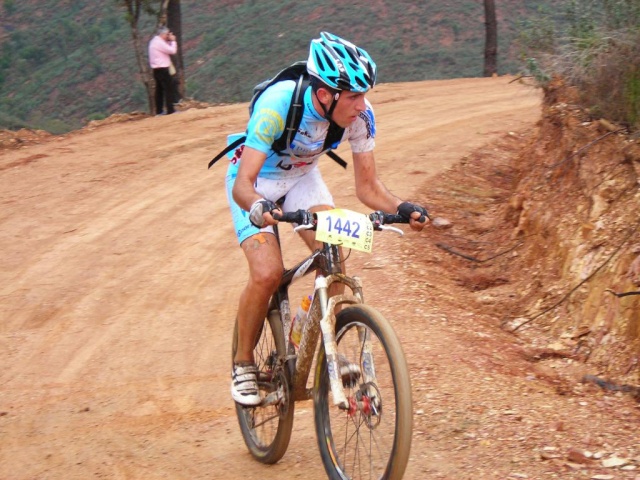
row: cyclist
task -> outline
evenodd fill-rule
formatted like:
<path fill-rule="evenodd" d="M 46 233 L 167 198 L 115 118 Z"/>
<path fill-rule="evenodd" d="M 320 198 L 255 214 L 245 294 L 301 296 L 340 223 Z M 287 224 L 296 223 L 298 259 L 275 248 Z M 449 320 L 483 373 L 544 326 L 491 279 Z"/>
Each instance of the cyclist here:
<path fill-rule="evenodd" d="M 371 105 L 364 95 L 375 85 L 377 69 L 375 63 L 366 51 L 335 35 L 323 31 L 318 38 L 311 41 L 307 67 L 312 82 L 304 94 L 304 110 L 302 120 L 290 148 L 279 154 L 272 149 L 273 141 L 282 135 L 295 81 L 282 81 L 270 86 L 257 100 L 248 124 L 245 144 L 235 153 L 228 170 L 226 180 L 227 192 L 237 236 L 249 266 L 249 280 L 241 294 L 238 310 L 238 343 L 232 371 L 231 395 L 237 403 L 253 407 L 261 402 L 256 379 L 257 370 L 253 357 L 254 340 L 267 314 L 268 302 L 278 285 L 284 270 L 283 262 L 272 228 L 276 222 L 272 214 L 279 211 L 274 203 L 286 195 L 282 211 L 308 210 L 312 212 L 334 208 L 333 199 L 317 167 L 319 159 L 326 151 L 324 143 L 331 121 L 345 129 L 341 141 L 349 141 L 352 153 L 357 198 L 371 209 L 398 213 L 408 219 L 413 230 L 420 231 L 426 225 L 426 210 L 421 206 L 401 200 L 386 188 L 377 176 L 374 159 L 375 118 Z M 302 230 L 301 236 L 310 249 L 314 249 L 314 232 Z"/>

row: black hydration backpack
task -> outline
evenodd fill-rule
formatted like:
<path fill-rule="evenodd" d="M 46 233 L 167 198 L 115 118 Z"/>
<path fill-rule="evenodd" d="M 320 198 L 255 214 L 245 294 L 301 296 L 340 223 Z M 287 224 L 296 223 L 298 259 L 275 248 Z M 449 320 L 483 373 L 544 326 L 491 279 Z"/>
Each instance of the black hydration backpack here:
<path fill-rule="evenodd" d="M 296 82 L 287 116 L 284 130 L 282 134 L 272 145 L 272 149 L 279 155 L 285 155 L 281 153 L 291 144 L 301 122 L 304 108 L 303 101 L 304 92 L 310 84 L 310 80 L 305 61 L 299 61 L 280 71 L 275 77 L 254 86 L 253 95 L 249 107 L 249 113 L 252 114 L 255 103 L 261 94 L 270 86 L 278 82 L 286 80 L 292 80 Z M 334 148 L 342 138 L 345 129 L 331 121 L 328 133 L 322 150 Z M 245 134 L 230 144 L 209 162 L 208 169 L 225 155 L 239 146 L 247 139 Z M 332 150 L 328 150 L 326 154 L 344 168 L 348 164 Z"/>

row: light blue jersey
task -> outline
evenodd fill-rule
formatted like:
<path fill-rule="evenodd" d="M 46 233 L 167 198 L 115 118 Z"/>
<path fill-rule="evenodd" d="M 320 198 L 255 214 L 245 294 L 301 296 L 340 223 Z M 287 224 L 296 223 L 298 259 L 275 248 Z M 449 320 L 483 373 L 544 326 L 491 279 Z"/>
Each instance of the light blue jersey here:
<path fill-rule="evenodd" d="M 308 87 L 304 95 L 304 109 L 300 125 L 291 146 L 279 154 L 272 149 L 273 142 L 281 136 L 284 129 L 295 82 L 290 80 L 277 83 L 265 90 L 255 103 L 253 113 L 248 124 L 245 145 L 265 153 L 267 157 L 259 176 L 274 179 L 292 176 L 301 176 L 313 169 L 321 155 L 327 151 L 323 147 L 330 123 L 318 114 L 312 102 L 312 89 Z M 365 99 L 367 109 L 350 125 L 346 128 L 341 141 L 348 140 L 353 152 L 364 152 L 373 150 L 375 143 L 375 117 L 370 103 Z M 236 163 L 238 159 L 234 158 L 231 162 Z"/>
<path fill-rule="evenodd" d="M 235 203 L 232 193 L 244 147 L 248 146 L 266 154 L 267 158 L 259 174 L 254 187 L 261 196 L 274 202 L 286 196 L 283 206 L 283 211 L 307 210 L 316 206 L 333 206 L 333 199 L 322 179 L 319 169 L 315 168 L 319 159 L 326 151 L 323 147 L 330 123 L 318 114 L 312 102 L 312 88 L 307 88 L 303 99 L 304 109 L 300 125 L 291 146 L 279 154 L 272 149 L 273 142 L 281 136 L 284 130 L 290 103 L 295 85 L 295 81 L 282 81 L 273 85 L 263 92 L 255 104 L 253 112 L 248 124 L 245 144 L 228 154 L 230 161 L 226 179 L 227 194 L 235 230 L 239 243 L 261 231 L 249 222 L 249 214 Z M 365 98 L 366 108 L 345 130 L 341 142 L 348 139 L 352 152 L 361 153 L 373 150 L 375 143 L 375 117 L 370 103 Z M 244 134 L 235 134 L 228 137 L 229 144 Z M 262 231 L 272 233 L 272 227 L 264 227 Z"/>

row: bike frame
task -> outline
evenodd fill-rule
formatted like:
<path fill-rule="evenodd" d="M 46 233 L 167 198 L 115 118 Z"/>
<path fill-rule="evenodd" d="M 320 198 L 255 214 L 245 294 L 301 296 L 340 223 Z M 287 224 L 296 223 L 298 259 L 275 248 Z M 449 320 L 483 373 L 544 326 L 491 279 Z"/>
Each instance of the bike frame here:
<path fill-rule="evenodd" d="M 272 298 L 268 314 L 278 316 L 283 326 L 284 335 L 287 336 L 291 329 L 291 310 L 288 295 L 289 286 L 298 279 L 313 272 L 317 272 L 313 300 L 308 313 L 308 317 L 303 327 L 299 349 L 297 355 L 294 346 L 286 339 L 287 349 L 286 366 L 292 374 L 292 396 L 294 401 L 311 399 L 313 390 L 306 387 L 320 332 L 325 350 L 334 405 L 344 409 L 349 409 L 349 402 L 345 395 L 338 363 L 337 346 L 335 331 L 336 317 L 335 308 L 341 304 L 355 304 L 364 303 L 361 280 L 358 276 L 350 277 L 342 273 L 342 256 L 338 246 L 324 243 L 323 246 L 293 267 L 285 270 L 277 291 Z M 375 381 L 375 375 L 369 342 L 364 329 L 359 329 L 359 334 L 364 344 L 362 361 L 365 381 Z M 329 286 L 336 282 L 344 284 L 352 292 L 329 296 Z M 279 233 L 276 225 L 273 230 L 279 243 Z"/>

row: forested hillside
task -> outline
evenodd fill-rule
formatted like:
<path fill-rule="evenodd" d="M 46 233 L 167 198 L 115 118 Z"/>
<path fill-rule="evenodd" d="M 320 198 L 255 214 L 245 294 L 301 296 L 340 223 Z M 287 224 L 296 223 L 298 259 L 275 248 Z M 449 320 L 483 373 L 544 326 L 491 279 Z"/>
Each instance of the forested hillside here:
<path fill-rule="evenodd" d="M 367 48 L 380 66 L 380 82 L 387 82 L 481 76 L 483 67 L 484 21 L 483 2 L 467 0 L 454 2 L 435 0 L 419 2 L 404 0 L 386 0 L 342 2 L 262 0 L 244 1 L 217 0 L 206 2 L 182 2 L 183 44 L 187 96 L 203 102 L 218 103 L 249 100 L 252 86 L 289 62 L 306 58 L 309 40 L 324 29 L 343 36 Z M 80 127 L 89 120 L 103 118 L 113 113 L 147 109 L 146 95 L 138 76 L 129 27 L 123 9 L 114 1 L 99 2 L 39 0 L 31 1 L 3 0 L 0 12 L 0 128 L 38 128 L 57 133 Z M 498 68 L 500 73 L 516 73 L 520 67 L 519 52 L 515 41 L 523 23 L 551 3 L 546 1 L 505 0 L 497 2 L 499 50 Z M 145 43 L 152 35 L 156 19 L 151 15 L 144 17 L 141 30 Z"/>

